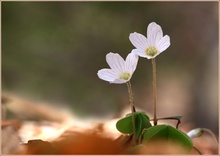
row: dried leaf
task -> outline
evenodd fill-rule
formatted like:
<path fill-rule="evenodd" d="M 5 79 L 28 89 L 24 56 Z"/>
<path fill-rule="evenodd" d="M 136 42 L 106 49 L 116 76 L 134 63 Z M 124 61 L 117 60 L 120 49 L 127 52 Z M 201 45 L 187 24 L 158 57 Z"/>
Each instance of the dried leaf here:
<path fill-rule="evenodd" d="M 25 154 L 37 154 L 35 155 L 40 154 L 56 154 L 51 144 L 52 143 L 46 142 L 48 141 L 36 140 L 29 140 L 27 144 L 23 144 L 26 146 L 27 150 Z"/>
<path fill-rule="evenodd" d="M 100 135 L 84 133 L 83 133 L 74 132 L 68 135 L 67 135 L 61 139 L 62 140 L 52 142 L 52 144 L 57 154 L 121 154 L 125 153 L 121 145 L 120 145 L 116 142 L 114 140 L 102 137 Z"/>
<path fill-rule="evenodd" d="M 25 149 L 24 147 L 20 145 L 21 141 L 20 137 L 17 134 L 17 133 L 12 126 L 6 126 L 2 127 L 2 154 L 15 154 L 22 153 L 26 150 Z"/>

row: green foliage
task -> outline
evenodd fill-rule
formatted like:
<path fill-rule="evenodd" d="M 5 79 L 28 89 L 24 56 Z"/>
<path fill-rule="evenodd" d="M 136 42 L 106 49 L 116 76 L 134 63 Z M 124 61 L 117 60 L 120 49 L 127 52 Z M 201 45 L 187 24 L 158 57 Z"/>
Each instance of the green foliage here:
<path fill-rule="evenodd" d="M 143 136 L 144 139 L 143 142 L 146 143 L 150 141 L 154 141 L 158 139 L 160 140 L 162 139 L 166 141 L 171 141 L 179 144 L 186 148 L 186 151 L 190 151 L 193 147 L 192 141 L 186 134 L 179 130 L 169 125 L 156 125 L 158 126 L 154 126 L 147 129 Z"/>
<path fill-rule="evenodd" d="M 143 112 L 135 112 L 134 114 L 135 122 L 136 138 L 139 138 L 142 132 L 145 128 L 148 128 L 152 126 L 150 122 L 149 117 Z M 116 128 L 122 133 L 127 134 L 131 134 L 133 132 L 132 119 L 132 113 L 130 113 L 126 115 L 127 116 L 119 120 L 116 124 Z"/>

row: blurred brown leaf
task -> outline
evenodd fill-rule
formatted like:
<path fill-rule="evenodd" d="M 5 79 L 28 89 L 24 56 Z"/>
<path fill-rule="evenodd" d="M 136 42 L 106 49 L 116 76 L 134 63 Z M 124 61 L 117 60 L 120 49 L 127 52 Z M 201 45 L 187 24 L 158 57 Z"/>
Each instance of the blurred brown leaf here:
<path fill-rule="evenodd" d="M 75 132 L 75 133 L 70 134 L 64 138 L 58 141 L 49 142 L 40 140 L 29 140 L 27 144 L 23 144 L 27 147 L 27 152 L 22 154 L 123 154 L 124 152 L 123 148 L 120 145 L 113 141 L 113 140 L 101 137 L 99 135 L 82 133 Z"/>
<path fill-rule="evenodd" d="M 60 108 L 56 108 L 49 105 L 49 104 L 37 102 L 35 101 L 30 101 L 25 99 L 19 98 L 10 94 L 8 94 L 4 93 L 1 98 L 4 108 L 5 109 L 10 112 L 13 117 L 14 118 L 23 120 L 40 121 L 46 121 L 63 122 L 70 117 L 70 113 L 69 115 L 67 112 Z"/>
<path fill-rule="evenodd" d="M 26 150 L 25 154 L 37 154 L 35 155 L 40 154 L 56 154 L 53 147 L 52 147 L 51 143 L 47 142 L 48 141 L 36 140 L 29 140 L 27 144 L 25 144 L 23 145 L 27 148 L 27 152 Z"/>
<path fill-rule="evenodd" d="M 15 154 L 24 153 L 25 149 L 25 148 L 20 145 L 21 144 L 21 140 L 16 131 L 12 126 L 2 126 L 2 154 Z"/>

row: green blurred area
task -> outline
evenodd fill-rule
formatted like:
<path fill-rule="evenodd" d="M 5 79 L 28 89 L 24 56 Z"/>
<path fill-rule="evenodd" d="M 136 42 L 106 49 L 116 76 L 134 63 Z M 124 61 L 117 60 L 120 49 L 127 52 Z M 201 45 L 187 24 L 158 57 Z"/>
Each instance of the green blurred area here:
<path fill-rule="evenodd" d="M 167 116 L 165 108 L 160 110 L 160 105 L 163 105 L 163 96 L 166 92 L 162 86 L 168 89 L 171 85 L 174 78 L 177 84 L 185 86 L 186 93 L 184 93 L 189 99 L 185 107 L 189 107 L 186 111 L 190 110 L 186 118 L 197 126 L 210 128 L 217 133 L 218 129 L 218 42 L 218 2 L 2 2 L 2 91 L 39 100 L 62 104 L 82 114 L 100 116 L 104 116 L 121 110 L 129 104 L 126 85 L 116 85 L 110 84 L 101 80 L 97 77 L 97 70 L 108 67 L 105 58 L 106 54 L 110 52 L 116 52 L 125 58 L 131 51 L 134 47 L 130 42 L 128 37 L 130 33 L 135 32 L 146 34 L 146 30 L 149 23 L 154 21 L 161 26 L 165 35 L 169 35 L 171 39 L 171 46 L 156 58 L 157 65 L 158 97 L 158 112 Z M 131 80 L 135 96 L 135 105 L 152 113 L 152 78 L 151 61 L 140 57 L 137 68 Z M 182 115 L 176 113 L 172 106 L 166 108 L 174 113 L 169 115 Z M 171 106 L 179 104 L 171 101 L 176 95 L 170 95 Z M 180 96 L 183 98 L 178 100 L 184 102 L 184 96 Z M 180 87 L 180 91 L 178 95 L 182 95 Z M 206 119 L 204 123 L 204 115 Z"/>

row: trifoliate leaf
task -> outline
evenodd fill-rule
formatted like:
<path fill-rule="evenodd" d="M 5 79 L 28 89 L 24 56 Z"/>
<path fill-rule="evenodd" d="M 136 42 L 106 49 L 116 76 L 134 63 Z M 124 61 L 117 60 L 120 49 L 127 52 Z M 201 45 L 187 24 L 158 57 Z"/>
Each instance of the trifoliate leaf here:
<path fill-rule="evenodd" d="M 143 130 L 143 129 L 151 127 L 151 122 L 150 124 L 149 117 L 143 112 L 134 112 L 135 125 L 136 137 L 136 138 L 140 138 L 139 137 L 141 134 Z M 120 132 L 125 134 L 129 134 L 133 133 L 132 116 L 132 114 L 130 113 L 126 115 L 127 116 L 121 119 L 116 123 L 116 127 Z"/>
<path fill-rule="evenodd" d="M 192 141 L 187 134 L 186 134 L 179 130 L 171 126 L 167 125 L 159 125 L 155 126 L 148 128 L 143 136 L 144 138 L 143 142 L 148 143 L 146 142 L 160 140 L 166 141 L 170 141 L 174 143 L 178 143 L 186 149 L 186 151 L 190 151 L 193 147 Z"/>

